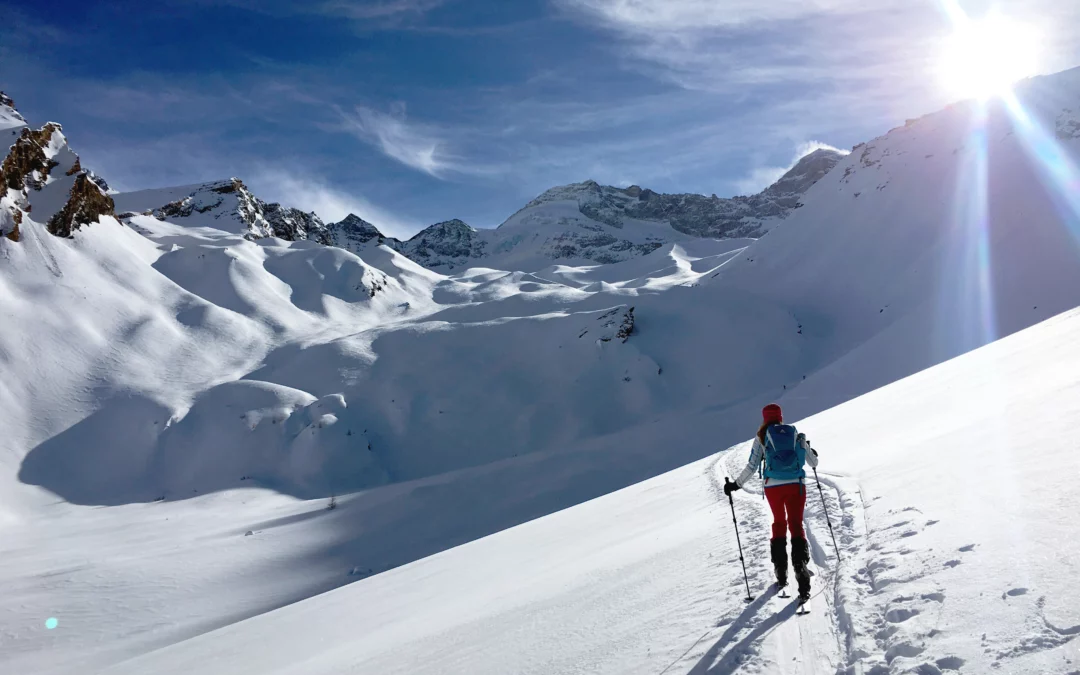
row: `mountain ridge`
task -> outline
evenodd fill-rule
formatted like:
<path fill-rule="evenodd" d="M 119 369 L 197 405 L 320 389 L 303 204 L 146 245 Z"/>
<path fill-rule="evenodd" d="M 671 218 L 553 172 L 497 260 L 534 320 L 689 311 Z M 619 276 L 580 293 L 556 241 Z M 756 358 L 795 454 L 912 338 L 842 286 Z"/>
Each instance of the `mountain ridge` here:
<path fill-rule="evenodd" d="M 613 263 L 648 254 L 666 244 L 680 241 L 683 237 L 737 239 L 758 237 L 797 208 L 801 196 L 846 156 L 842 152 L 822 148 L 807 154 L 774 183 L 755 195 L 726 198 L 688 193 L 663 194 L 635 185 L 624 188 L 602 185 L 593 180 L 553 187 L 537 196 L 494 229 L 477 229 L 458 219 L 433 224 L 404 241 L 383 236 L 376 226 L 365 222 L 371 237 L 330 236 L 354 252 L 362 253 L 373 238 L 432 269 L 447 271 L 474 264 L 494 266 L 511 259 L 525 272 L 561 262 Z M 351 213 L 352 221 L 326 224 L 331 234 L 340 227 L 351 228 L 360 219 Z"/>
<path fill-rule="evenodd" d="M 337 222 L 325 223 L 317 214 L 260 199 L 238 177 L 187 185 L 114 193 L 102 179 L 89 171 L 86 177 L 103 191 L 104 197 L 93 196 L 80 179 L 77 198 L 84 207 L 67 209 L 70 224 L 56 228 L 67 236 L 98 215 L 117 216 L 122 223 L 139 214 L 238 233 L 252 240 L 273 236 L 288 241 L 311 240 L 361 254 L 376 246 L 387 246 L 432 270 L 449 271 L 470 266 L 511 266 L 530 272 L 558 263 L 610 264 L 646 255 L 666 245 L 696 238 L 739 239 L 759 237 L 797 208 L 802 195 L 841 160 L 843 153 L 821 148 L 805 156 L 773 184 L 755 195 L 726 198 L 688 193 L 665 194 L 635 185 L 624 188 L 601 185 L 593 180 L 553 187 L 540 194 L 494 229 L 476 229 L 458 218 L 440 221 L 403 240 L 384 235 L 377 226 L 352 214 Z M 61 125 L 50 122 L 39 131 L 30 130 L 9 97 L 0 98 L 0 127 L 23 135 L 24 140 L 13 146 L 5 163 L 8 184 L 20 190 L 27 181 L 32 189 L 47 178 L 50 159 L 39 149 Z M 74 152 L 73 171 L 81 170 Z M 51 210 L 58 213 L 63 205 L 51 204 Z"/>

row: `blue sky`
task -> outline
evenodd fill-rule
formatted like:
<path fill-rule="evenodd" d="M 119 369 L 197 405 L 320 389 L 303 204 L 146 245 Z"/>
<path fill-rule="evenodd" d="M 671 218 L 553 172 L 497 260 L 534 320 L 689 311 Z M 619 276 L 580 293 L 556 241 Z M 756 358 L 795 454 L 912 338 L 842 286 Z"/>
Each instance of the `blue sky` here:
<path fill-rule="evenodd" d="M 479 227 L 493 227 L 550 186 L 593 178 L 602 183 L 727 196 L 760 190 L 816 142 L 847 148 L 955 99 L 937 83 L 932 70 L 950 25 L 939 0 L 309 0 L 30 1 L 0 4 L 0 84 L 31 122 L 61 121 L 75 150 L 116 188 L 125 190 L 200 182 L 237 175 L 264 198 L 315 211 L 330 221 L 352 210 L 392 235 L 405 236 L 433 222 L 456 217 Z M 992 7 L 1035 26 L 1044 38 L 1039 70 L 1048 73 L 1080 64 L 1080 4 L 1072 0 L 973 0 L 960 3 L 975 16 Z"/>

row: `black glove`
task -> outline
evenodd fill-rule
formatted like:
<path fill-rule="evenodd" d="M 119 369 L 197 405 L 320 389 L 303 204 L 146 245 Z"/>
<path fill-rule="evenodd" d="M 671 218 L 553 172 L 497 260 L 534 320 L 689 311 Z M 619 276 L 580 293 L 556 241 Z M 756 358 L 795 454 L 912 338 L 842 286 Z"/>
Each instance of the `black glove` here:
<path fill-rule="evenodd" d="M 740 488 L 739 484 L 733 481 L 731 481 L 725 476 L 725 480 L 724 491 L 725 495 L 729 496 L 735 491 L 739 490 Z"/>

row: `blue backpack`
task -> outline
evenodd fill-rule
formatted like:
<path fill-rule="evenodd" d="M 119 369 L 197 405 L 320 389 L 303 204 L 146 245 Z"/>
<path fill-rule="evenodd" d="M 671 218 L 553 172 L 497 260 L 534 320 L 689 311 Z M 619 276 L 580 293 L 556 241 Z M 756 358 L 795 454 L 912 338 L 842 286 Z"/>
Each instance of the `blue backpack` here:
<path fill-rule="evenodd" d="M 769 479 L 784 480 L 802 479 L 806 476 L 803 468 L 805 460 L 805 451 L 798 441 L 798 432 L 793 425 L 773 424 L 768 427 L 765 436 L 765 450 L 763 475 L 767 483 Z"/>

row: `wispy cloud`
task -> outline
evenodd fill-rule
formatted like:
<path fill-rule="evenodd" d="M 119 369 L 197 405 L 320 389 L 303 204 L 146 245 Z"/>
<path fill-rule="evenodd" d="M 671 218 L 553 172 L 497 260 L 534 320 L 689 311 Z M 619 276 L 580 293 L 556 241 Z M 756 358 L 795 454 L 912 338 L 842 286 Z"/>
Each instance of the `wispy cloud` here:
<path fill-rule="evenodd" d="M 818 141 L 808 141 L 797 145 L 791 162 L 786 166 L 769 166 L 752 168 L 748 175 L 734 182 L 737 193 L 743 195 L 750 195 L 760 192 L 774 183 L 781 177 L 793 168 L 798 161 L 809 154 L 820 149 L 826 149 L 848 155 L 848 151 L 840 149 L 826 143 Z"/>
<path fill-rule="evenodd" d="M 408 121 L 404 103 L 396 103 L 388 114 L 362 105 L 355 106 L 352 111 L 338 110 L 343 125 L 343 129 L 360 140 L 377 148 L 384 154 L 404 165 L 440 179 L 446 179 L 453 174 L 479 175 L 492 173 L 492 168 L 475 161 L 469 161 L 453 153 L 451 135 L 461 135 L 469 132 L 460 130 L 454 132 L 448 128 L 435 125 Z"/>
<path fill-rule="evenodd" d="M 643 33 L 697 31 L 729 26 L 735 26 L 758 22 L 792 19 L 812 14 L 833 13 L 859 7 L 864 0 L 771 0 L 765 3 L 758 0 L 727 0 L 723 3 L 712 0 L 666 0 L 659 2 L 652 0 L 556 0 L 563 6 L 587 12 L 623 30 Z M 879 5 L 891 0 L 877 0 Z"/>
<path fill-rule="evenodd" d="M 372 203 L 364 197 L 343 191 L 317 175 L 306 173 L 299 175 L 293 170 L 287 171 L 279 167 L 257 171 L 248 181 L 249 186 L 262 198 L 306 211 L 313 211 L 326 222 L 336 222 L 353 213 L 374 225 L 387 235 L 406 239 L 421 229 L 421 224 L 408 221 Z"/>
<path fill-rule="evenodd" d="M 876 94 L 875 90 L 901 82 L 906 89 L 918 91 L 917 106 L 926 111 L 948 102 L 951 93 L 937 89 L 932 65 L 944 36 L 953 29 L 946 13 L 936 2 L 913 3 L 908 0 L 727 0 L 723 2 L 709 0 L 551 0 L 569 16 L 597 22 L 621 38 L 617 43 L 628 63 L 645 74 L 694 90 L 730 93 L 763 86 L 818 87 L 821 96 L 829 95 L 829 87 L 857 87 Z M 1038 25 L 1048 44 L 1073 43 L 1043 57 L 1044 73 L 1070 66 L 1080 32 L 1080 5 L 1052 0 L 997 0 L 992 4 L 1006 15 Z M 964 2 L 973 11 L 991 3 Z"/>

